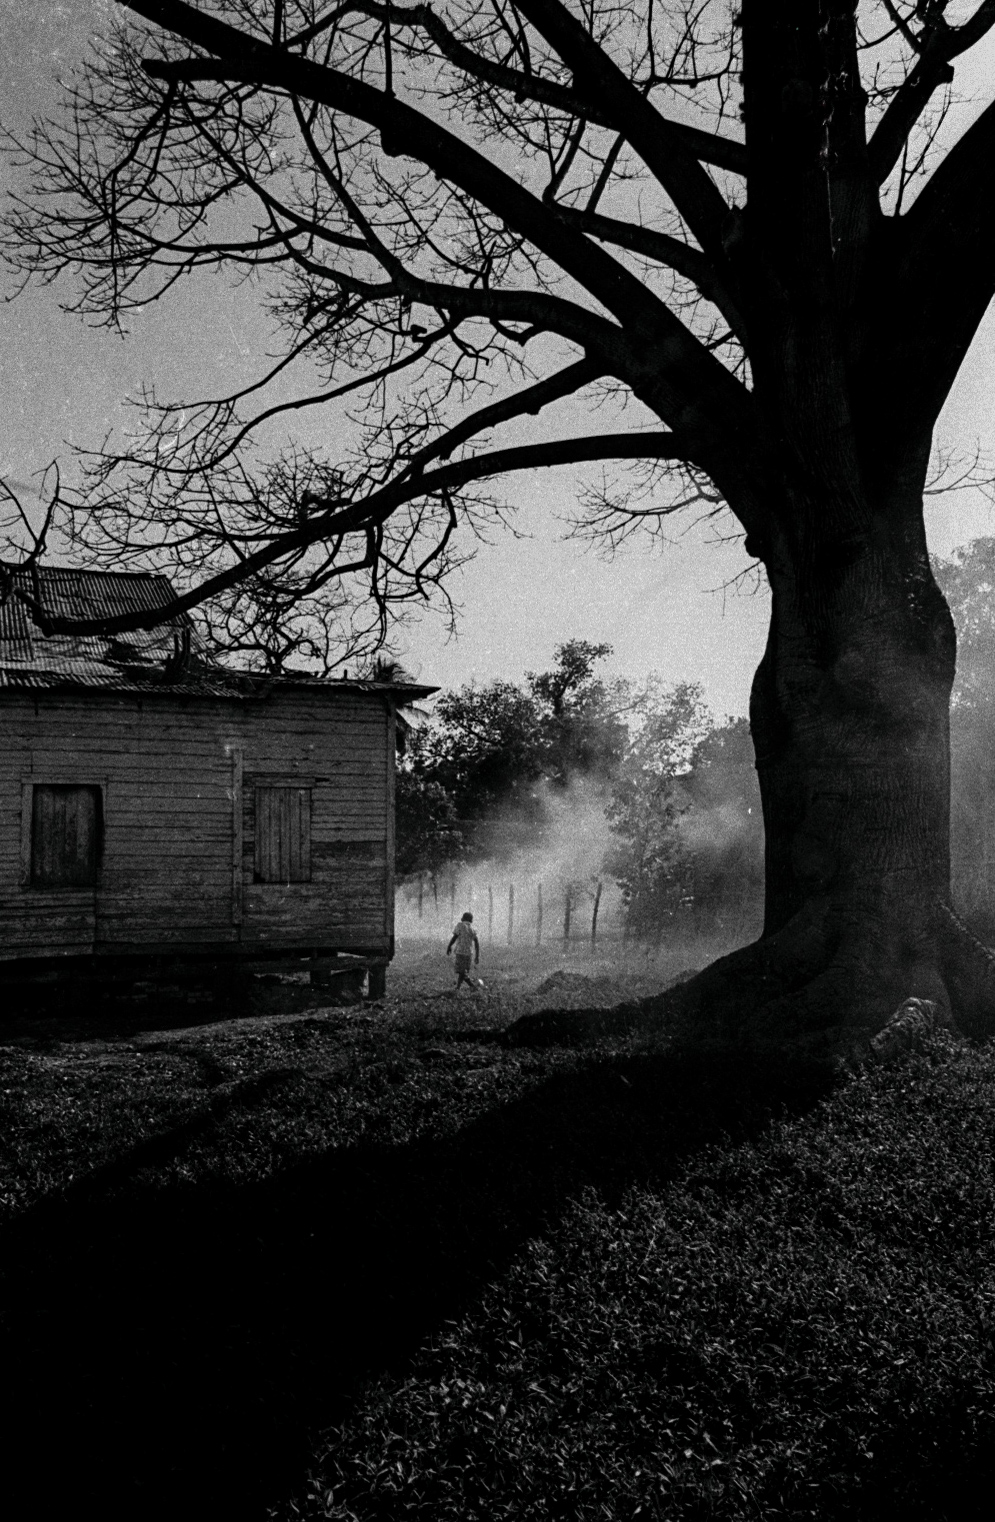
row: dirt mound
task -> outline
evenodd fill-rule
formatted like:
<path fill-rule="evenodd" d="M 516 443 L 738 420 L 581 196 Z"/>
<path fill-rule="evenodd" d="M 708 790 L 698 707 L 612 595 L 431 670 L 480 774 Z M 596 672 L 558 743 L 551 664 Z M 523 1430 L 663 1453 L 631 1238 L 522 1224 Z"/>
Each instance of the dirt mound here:
<path fill-rule="evenodd" d="M 538 987 L 536 991 L 539 995 L 554 992 L 578 992 L 598 987 L 608 981 L 603 977 L 593 977 L 580 973 L 559 969 L 550 974 Z"/>

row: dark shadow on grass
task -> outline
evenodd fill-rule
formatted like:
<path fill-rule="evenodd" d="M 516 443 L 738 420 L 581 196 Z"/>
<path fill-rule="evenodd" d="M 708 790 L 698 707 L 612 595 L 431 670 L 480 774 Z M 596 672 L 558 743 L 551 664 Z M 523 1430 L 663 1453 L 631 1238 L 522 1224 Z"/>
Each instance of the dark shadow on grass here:
<path fill-rule="evenodd" d="M 463 1310 L 525 1240 L 557 1216 L 567 1199 L 589 1184 L 613 1198 L 634 1182 L 665 1177 L 687 1156 L 713 1140 L 752 1134 L 773 1111 L 806 1109 L 825 1091 L 825 1076 L 814 1069 L 688 1054 L 594 1058 L 583 1070 L 541 1078 L 528 1097 L 493 1110 L 449 1140 L 398 1147 L 362 1146 L 331 1153 L 249 1187 L 143 1188 L 128 1174 L 154 1157 L 176 1156 L 195 1133 L 163 1137 L 116 1164 L 112 1174 L 31 1212 L 6 1234 L 3 1381 L 17 1402 L 4 1434 L 9 1449 L 3 1488 L 17 1517 L 94 1513 L 109 1518 L 260 1518 L 268 1501 L 300 1483 L 314 1432 L 345 1417 L 363 1380 L 402 1365 L 422 1340 Z"/>
<path fill-rule="evenodd" d="M 254 1187 L 144 1189 L 127 1183 L 128 1171 L 173 1157 L 204 1132 L 206 1115 L 154 1140 L 60 1201 L 46 1201 L 7 1234 L 6 1386 L 20 1391 L 10 1451 L 27 1462 L 21 1482 L 99 1505 L 102 1515 L 258 1517 L 265 1497 L 300 1479 L 310 1431 L 344 1417 L 359 1381 L 402 1362 L 441 1322 L 456 1315 L 518 1246 L 585 1184 L 613 1194 L 636 1180 L 667 1173 L 681 1156 L 724 1132 L 749 1129 L 792 1088 L 786 1074 L 725 1072 L 712 1063 L 646 1057 L 594 1061 L 585 1071 L 542 1079 L 526 1098 L 494 1110 L 447 1142 L 333 1151 L 310 1165 L 291 1167 Z"/>
<path fill-rule="evenodd" d="M 334 989 L 304 984 L 281 984 L 265 975 L 249 978 L 228 970 L 211 977 L 196 975 L 144 991 L 83 978 L 68 990 L 63 983 L 30 987 L 0 987 L 0 1040 L 5 1045 L 18 1045 L 32 1049 L 46 1049 L 62 1043 L 83 1043 L 97 1039 L 122 1041 L 142 1034 L 195 1028 L 230 1019 L 305 1013 L 320 1008 L 361 1008 L 359 999 L 340 999 Z"/>

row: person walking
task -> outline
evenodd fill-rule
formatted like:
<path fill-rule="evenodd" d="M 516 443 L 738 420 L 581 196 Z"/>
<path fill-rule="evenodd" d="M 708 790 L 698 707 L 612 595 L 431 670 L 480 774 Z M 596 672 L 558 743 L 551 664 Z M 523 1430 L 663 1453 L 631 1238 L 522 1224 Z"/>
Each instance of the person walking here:
<path fill-rule="evenodd" d="M 455 967 L 457 978 L 455 992 L 457 993 L 464 982 L 472 989 L 474 985 L 470 975 L 471 961 L 475 958 L 475 965 L 479 965 L 480 953 L 479 941 L 472 924 L 473 914 L 465 911 L 456 927 L 447 948 L 447 957 L 456 946 Z"/>

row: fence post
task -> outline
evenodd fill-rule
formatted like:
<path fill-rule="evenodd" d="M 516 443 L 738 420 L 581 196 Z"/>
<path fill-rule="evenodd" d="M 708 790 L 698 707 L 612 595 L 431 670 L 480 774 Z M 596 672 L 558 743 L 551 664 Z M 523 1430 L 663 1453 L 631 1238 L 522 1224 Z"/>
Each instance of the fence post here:
<path fill-rule="evenodd" d="M 542 885 L 540 881 L 537 887 L 537 931 L 536 942 L 537 946 L 541 946 L 542 940 L 543 918 L 543 906 Z"/>
<path fill-rule="evenodd" d="M 602 892 L 602 884 L 600 879 L 597 884 L 592 914 L 591 937 L 591 942 L 592 950 L 595 948 L 599 910 Z"/>
<path fill-rule="evenodd" d="M 514 888 L 513 882 L 509 887 L 508 926 L 508 945 L 513 944 L 514 924 L 514 903 L 515 901 Z"/>

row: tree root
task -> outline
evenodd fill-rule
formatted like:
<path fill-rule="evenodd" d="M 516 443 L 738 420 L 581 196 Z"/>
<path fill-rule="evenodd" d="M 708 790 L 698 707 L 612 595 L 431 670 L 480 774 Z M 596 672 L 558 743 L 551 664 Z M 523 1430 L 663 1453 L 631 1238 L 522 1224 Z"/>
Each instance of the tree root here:
<path fill-rule="evenodd" d="M 727 1046 L 758 1051 L 789 1048 L 831 1060 L 886 1060 L 919 1041 L 926 1030 L 942 1025 L 979 1039 L 995 1034 L 995 954 L 976 940 L 945 903 L 915 918 L 876 914 L 865 905 L 845 907 L 817 900 L 778 932 L 721 958 L 691 978 L 658 996 L 612 1009 L 543 1011 L 520 1018 L 503 1035 L 507 1045 L 577 1044 L 637 1033 L 654 1033 L 686 1043 Z"/>
<path fill-rule="evenodd" d="M 899 1008 L 884 1027 L 870 1042 L 870 1050 L 874 1058 L 881 1064 L 889 1063 L 906 1052 L 918 1048 L 931 1035 L 941 1028 L 952 1028 L 952 1017 L 932 1001 L 909 997 Z"/>

